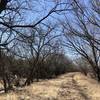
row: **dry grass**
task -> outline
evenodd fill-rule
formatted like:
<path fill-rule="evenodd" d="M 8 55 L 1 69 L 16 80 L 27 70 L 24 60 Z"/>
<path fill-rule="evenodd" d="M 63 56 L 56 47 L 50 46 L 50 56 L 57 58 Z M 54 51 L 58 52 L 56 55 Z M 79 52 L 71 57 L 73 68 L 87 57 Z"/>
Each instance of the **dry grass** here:
<path fill-rule="evenodd" d="M 30 86 L 25 87 L 21 89 L 20 87 L 17 91 L 11 92 L 7 94 L 0 94 L 0 100 L 100 100 L 100 94 L 99 96 L 100 90 L 100 86 L 95 80 L 91 79 L 90 79 L 87 77 L 86 77 L 80 73 L 68 73 L 70 74 L 66 74 L 61 76 L 56 79 L 49 80 L 45 80 L 37 83 L 37 82 L 34 83 Z"/>

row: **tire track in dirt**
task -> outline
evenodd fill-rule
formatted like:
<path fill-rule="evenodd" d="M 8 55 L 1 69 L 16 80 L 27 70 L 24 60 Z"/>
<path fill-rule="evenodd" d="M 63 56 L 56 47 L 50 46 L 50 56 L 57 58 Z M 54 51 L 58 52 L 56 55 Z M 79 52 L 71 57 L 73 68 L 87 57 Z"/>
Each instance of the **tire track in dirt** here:
<path fill-rule="evenodd" d="M 58 100 L 91 100 L 91 99 L 85 92 L 81 87 L 81 86 L 78 85 L 76 80 L 74 79 L 75 75 L 76 74 L 69 74 L 65 79 L 67 80 L 63 82 L 58 93 Z M 68 79 L 69 77 L 69 81 Z"/>

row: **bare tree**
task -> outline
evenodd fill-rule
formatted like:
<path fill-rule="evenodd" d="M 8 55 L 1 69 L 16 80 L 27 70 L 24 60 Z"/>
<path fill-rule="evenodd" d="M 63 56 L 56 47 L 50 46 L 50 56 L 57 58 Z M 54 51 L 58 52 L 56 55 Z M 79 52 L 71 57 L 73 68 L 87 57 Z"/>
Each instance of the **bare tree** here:
<path fill-rule="evenodd" d="M 27 11 L 32 13 L 33 11 L 34 13 L 38 11 L 34 11 L 34 7 L 30 4 L 34 4 L 34 1 L 32 0 L 21 0 L 23 1 L 17 0 L 0 0 L 0 59 L 1 63 L 0 61 L 0 66 L 2 70 L 3 73 L 2 76 L 4 83 L 5 92 L 7 92 L 5 80 L 7 79 L 4 78 L 5 74 L 5 69 L 6 71 L 4 64 L 5 66 L 5 61 L 2 61 L 3 58 L 2 53 L 6 51 L 9 52 L 11 52 L 13 55 L 20 56 L 18 52 L 14 51 L 14 47 L 15 48 L 17 44 L 16 40 L 20 40 L 17 38 L 20 37 L 20 36 L 26 39 L 27 35 L 25 33 L 24 35 L 24 30 L 26 30 L 30 28 L 34 30 L 37 25 L 38 25 L 48 18 L 48 17 L 57 12 L 69 10 L 69 8 L 65 7 L 69 3 L 64 4 L 59 2 L 53 4 L 53 5 L 47 12 L 44 16 L 40 18 L 40 17 L 39 15 L 39 19 L 35 21 L 31 20 L 31 22 L 29 23 L 25 22 L 25 15 L 27 15 Z M 64 5 L 64 6 L 63 8 L 60 8 L 60 5 Z M 40 46 L 39 51 L 41 47 L 42 49 L 42 46 Z M 33 38 L 33 36 L 30 37 Z M 32 39 L 28 38 L 30 39 L 29 41 Z M 39 55 L 38 52 L 37 55 Z M 30 18 L 33 19 L 35 18 Z M 37 0 L 36 2 L 38 2 Z M 33 43 L 33 40 L 32 41 Z M 32 52 L 31 53 L 32 55 Z"/>
<path fill-rule="evenodd" d="M 88 9 L 87 5 L 81 4 L 83 3 L 75 0 L 73 0 L 73 3 L 72 8 L 75 8 L 72 11 L 71 16 L 73 16 L 73 23 L 69 21 L 68 22 L 68 18 L 69 17 L 65 16 L 66 20 L 65 24 L 62 24 L 64 28 L 65 29 L 67 29 L 63 32 L 65 32 L 65 36 L 67 41 L 63 44 L 66 46 L 77 52 L 77 53 L 86 59 L 87 59 L 87 60 L 90 64 L 99 82 L 100 80 L 100 64 L 99 66 L 100 58 L 100 44 L 99 44 L 100 42 L 98 36 L 99 38 L 99 34 L 100 30 L 98 29 L 98 25 L 95 25 L 89 20 L 91 15 L 90 16 L 91 12 L 90 8 Z M 95 14 L 93 18 L 95 20 L 97 20 L 97 14 Z"/>
<path fill-rule="evenodd" d="M 55 46 L 55 42 L 60 35 L 59 34 L 57 35 L 53 33 L 55 33 L 55 29 L 57 26 L 58 25 L 52 26 L 51 26 L 43 28 L 45 26 L 38 25 L 40 26 L 36 27 L 36 29 L 31 29 L 26 32 L 27 35 L 25 38 L 25 36 L 17 38 L 19 39 L 17 40 L 21 43 L 17 46 L 21 46 L 19 48 L 21 53 L 22 51 L 23 53 L 23 49 L 24 51 L 23 58 L 27 59 L 29 62 L 30 69 L 29 74 L 28 76 L 27 74 L 27 79 L 25 83 L 27 85 L 28 85 L 33 81 L 34 77 L 38 80 L 36 81 L 39 81 L 41 71 L 41 69 L 43 74 L 43 71 L 45 75 L 46 72 L 44 70 L 44 65 L 43 65 L 47 57 L 53 53 L 54 52 L 53 48 L 55 47 L 54 44 Z M 27 34 L 28 31 L 29 34 Z"/>

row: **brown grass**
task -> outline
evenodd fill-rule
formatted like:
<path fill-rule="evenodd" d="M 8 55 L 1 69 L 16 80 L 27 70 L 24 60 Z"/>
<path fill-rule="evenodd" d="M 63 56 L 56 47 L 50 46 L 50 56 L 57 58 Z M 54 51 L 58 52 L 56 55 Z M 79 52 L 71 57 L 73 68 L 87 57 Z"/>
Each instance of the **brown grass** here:
<path fill-rule="evenodd" d="M 5 94 L 0 94 L 0 100 L 100 100 L 100 86 L 96 81 L 85 76 L 80 73 L 74 72 L 76 73 L 73 73 L 65 74 L 61 76 L 56 79 L 49 80 L 45 80 L 37 83 L 38 82 L 34 82 L 32 85 L 22 88 L 18 88 L 18 90 L 10 92 L 11 93 Z"/>

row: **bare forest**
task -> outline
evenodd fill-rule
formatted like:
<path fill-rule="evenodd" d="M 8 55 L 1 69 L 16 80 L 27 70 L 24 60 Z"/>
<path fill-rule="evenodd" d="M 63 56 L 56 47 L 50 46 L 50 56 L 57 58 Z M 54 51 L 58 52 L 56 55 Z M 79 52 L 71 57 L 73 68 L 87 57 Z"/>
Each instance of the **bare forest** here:
<path fill-rule="evenodd" d="M 0 0 L 0 100 L 99 100 L 100 96 L 97 95 L 100 89 L 100 30 L 100 0 Z M 20 94 L 20 90 L 28 92 L 26 93 L 35 93 L 33 95 L 31 94 L 31 98 L 26 96 L 21 98 L 9 98 L 9 95 L 18 95 L 17 92 Z M 93 93 L 99 98 L 93 97 L 90 98 L 85 96 L 84 91 L 87 91 L 88 96 L 92 94 L 92 90 L 92 89 L 97 92 Z M 51 89 L 46 85 L 51 86 L 51 82 L 53 84 L 54 81 L 54 85 L 62 86 L 61 90 L 58 94 L 59 89 L 52 86 Z M 40 93 L 44 93 L 43 98 L 38 97 L 34 96 L 36 93 Z M 48 99 L 44 98 L 45 96 L 45 91 L 51 98 L 53 95 L 55 98 Z M 68 92 L 67 96 L 63 97 L 64 93 L 66 94 Z M 83 90 L 84 85 L 88 88 Z M 7 95 L 6 99 L 3 99 L 4 96 Z M 69 85 L 69 89 L 65 87 Z M 96 86 L 98 86 L 98 90 L 96 90 Z M 91 89 L 89 90 L 88 85 Z M 44 91 L 41 90 L 43 87 Z M 44 84 L 44 87 L 41 85 Z M 73 87 L 73 90 L 70 88 Z M 60 92 L 63 91 L 63 94 Z M 55 96 L 58 95 L 57 98 Z"/>

